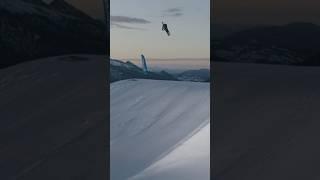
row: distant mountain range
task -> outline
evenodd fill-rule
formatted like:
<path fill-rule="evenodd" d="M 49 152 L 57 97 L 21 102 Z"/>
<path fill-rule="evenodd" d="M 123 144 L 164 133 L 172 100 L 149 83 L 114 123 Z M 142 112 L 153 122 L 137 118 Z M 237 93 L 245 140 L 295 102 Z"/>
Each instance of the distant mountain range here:
<path fill-rule="evenodd" d="M 169 73 L 163 70 L 159 72 L 154 71 L 150 71 L 147 73 L 144 72 L 142 68 L 139 67 L 133 63 L 129 61 L 125 62 L 118 60 L 114 59 L 110 59 L 110 82 L 113 82 L 128 79 L 147 79 L 164 80 L 183 81 L 204 82 L 209 82 L 210 80 L 210 71 L 207 69 L 191 70 L 187 70 L 177 74 Z"/>
<path fill-rule="evenodd" d="M 229 25 L 231 24 L 212 23 L 211 25 L 212 25 L 211 29 L 212 34 L 211 35 L 213 39 L 220 39 L 230 35 L 237 32 L 252 28 L 252 27 L 256 27 L 256 26 L 244 24 L 245 25 L 239 24 L 235 24 Z M 257 27 L 259 27 L 258 25 Z"/>
<path fill-rule="evenodd" d="M 254 28 L 240 31 L 227 36 L 219 40 L 213 40 L 214 60 L 217 61 L 242 62 L 267 63 L 278 64 L 301 65 L 320 65 L 320 26 L 310 23 L 293 23 L 283 26 L 270 26 Z"/>
<path fill-rule="evenodd" d="M 0 54 L 1 52 L 0 68 L 16 64 L 21 62 L 28 61 L 43 57 L 53 56 L 67 54 L 106 54 L 106 27 L 104 23 L 94 19 L 62 0 L 0 0 Z"/>
<path fill-rule="evenodd" d="M 177 75 L 177 78 L 182 81 L 186 81 L 203 82 L 210 82 L 210 70 L 206 69 L 200 69 L 198 70 L 188 70 L 181 73 Z"/>
<path fill-rule="evenodd" d="M 130 79 L 136 79 L 134 78 L 141 79 L 147 79 L 166 80 L 178 80 L 177 78 L 170 74 L 165 71 L 157 72 L 150 72 L 146 73 L 139 67 L 129 61 L 125 62 L 119 60 L 111 59 L 110 62 L 110 82 L 113 82 L 121 80 Z"/>

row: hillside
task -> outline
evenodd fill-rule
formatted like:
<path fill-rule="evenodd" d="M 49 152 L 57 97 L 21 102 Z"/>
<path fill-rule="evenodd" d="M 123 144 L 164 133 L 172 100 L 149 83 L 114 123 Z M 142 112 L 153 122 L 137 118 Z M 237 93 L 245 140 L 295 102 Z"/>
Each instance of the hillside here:
<path fill-rule="evenodd" d="M 67 3 L 63 0 L 56 0 L 49 3 L 42 0 L 1 0 L 0 5 L 0 54 L 1 52 L 0 69 L 23 62 L 33 60 L 40 58 L 68 54 L 80 53 L 81 54 L 106 54 L 106 28 L 104 23 L 93 19 Z"/>
<path fill-rule="evenodd" d="M 296 65 L 320 65 L 320 26 L 312 23 L 292 23 L 287 25 L 277 26 L 268 26 L 246 29 L 227 36 L 219 40 L 213 40 L 214 48 L 214 57 L 215 61 L 244 62 L 275 64 Z"/>

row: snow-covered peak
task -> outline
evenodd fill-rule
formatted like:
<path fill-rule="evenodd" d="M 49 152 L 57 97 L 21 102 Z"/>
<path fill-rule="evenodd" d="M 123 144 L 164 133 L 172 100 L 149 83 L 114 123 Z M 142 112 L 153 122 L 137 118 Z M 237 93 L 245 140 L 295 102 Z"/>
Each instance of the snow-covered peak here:
<path fill-rule="evenodd" d="M 141 70 L 140 67 L 137 66 L 131 62 L 130 61 L 124 62 L 120 60 L 112 59 L 110 59 L 110 65 L 123 67 L 128 68 L 132 68 Z"/>
<path fill-rule="evenodd" d="M 118 60 L 112 59 L 110 59 L 110 64 L 116 66 L 120 66 L 125 63 L 123 63 L 123 62 Z"/>

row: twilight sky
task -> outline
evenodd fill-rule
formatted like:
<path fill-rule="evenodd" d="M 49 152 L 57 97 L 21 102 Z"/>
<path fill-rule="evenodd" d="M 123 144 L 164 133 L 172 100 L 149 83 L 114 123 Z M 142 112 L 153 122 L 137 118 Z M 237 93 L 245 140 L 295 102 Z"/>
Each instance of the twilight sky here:
<path fill-rule="evenodd" d="M 285 24 L 291 22 L 295 22 L 300 21 L 317 23 L 320 24 L 320 13 L 319 9 L 320 5 L 320 0 L 213 0 L 214 4 L 214 13 L 215 17 L 213 21 L 216 23 L 231 24 Z M 65 0 L 71 3 L 95 17 L 103 18 L 102 0 Z M 126 2 L 121 0 L 118 2 L 115 0 L 109 0 L 114 4 L 120 4 L 120 2 Z M 184 3 L 184 0 L 180 0 L 180 2 Z M 140 0 L 132 0 L 135 2 Z M 171 4 L 175 4 L 170 2 L 169 7 Z M 149 0 L 152 1 L 157 1 L 155 0 Z"/>
<path fill-rule="evenodd" d="M 318 0 L 214 0 L 214 22 L 222 24 L 249 24 L 253 25 L 270 24 L 274 25 L 281 24 L 285 24 L 293 22 L 311 22 L 320 24 L 320 1 Z"/>
<path fill-rule="evenodd" d="M 142 53 L 148 58 L 160 58 L 164 59 L 179 58 L 210 58 L 210 0 L 110 0 L 111 16 L 111 29 L 110 33 L 111 37 L 111 57 L 121 59 L 139 58 Z M 165 32 L 161 31 L 162 21 L 167 23 L 172 35 L 168 37 Z"/>

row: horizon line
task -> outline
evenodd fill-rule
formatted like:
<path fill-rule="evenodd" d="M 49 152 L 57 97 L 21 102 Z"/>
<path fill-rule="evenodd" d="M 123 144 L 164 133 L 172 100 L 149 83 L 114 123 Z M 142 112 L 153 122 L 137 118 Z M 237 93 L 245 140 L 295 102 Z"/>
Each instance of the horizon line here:
<path fill-rule="evenodd" d="M 180 58 L 181 57 L 175 58 L 152 58 L 146 57 L 147 59 L 152 60 L 198 60 L 196 59 L 201 60 L 209 60 L 212 58 L 210 57 L 206 57 L 190 58 L 182 58 L 184 57 Z M 110 59 L 123 60 L 140 60 L 140 58 L 116 58 L 110 57 Z"/>

